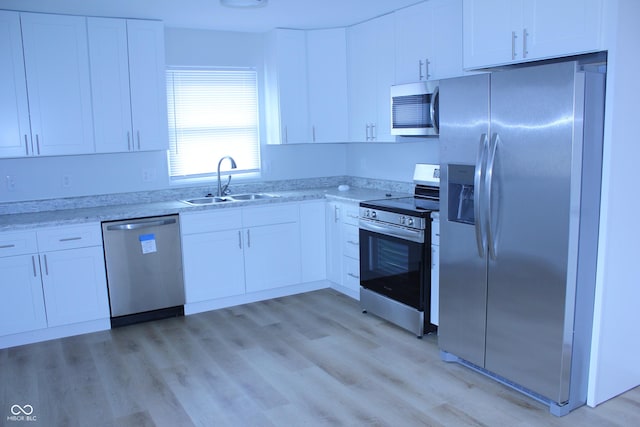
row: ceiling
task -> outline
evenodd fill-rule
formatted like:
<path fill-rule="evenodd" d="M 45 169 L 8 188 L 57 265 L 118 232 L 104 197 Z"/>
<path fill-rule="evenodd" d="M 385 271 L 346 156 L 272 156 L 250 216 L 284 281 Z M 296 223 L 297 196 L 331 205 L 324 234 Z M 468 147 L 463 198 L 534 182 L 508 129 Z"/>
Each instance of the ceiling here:
<path fill-rule="evenodd" d="M 316 29 L 348 26 L 420 2 L 420 0 L 270 0 L 266 7 L 247 9 L 228 8 L 220 5 L 219 0 L 0 0 L 0 9 L 94 16 L 158 19 L 163 20 L 168 27 L 190 28 L 248 32 L 264 32 L 274 28 Z"/>

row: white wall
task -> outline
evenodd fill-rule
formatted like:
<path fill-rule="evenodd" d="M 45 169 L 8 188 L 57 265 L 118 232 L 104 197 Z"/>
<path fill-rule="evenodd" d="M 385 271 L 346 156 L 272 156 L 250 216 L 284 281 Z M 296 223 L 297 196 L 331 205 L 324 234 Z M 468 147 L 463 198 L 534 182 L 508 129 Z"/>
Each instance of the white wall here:
<path fill-rule="evenodd" d="M 347 145 L 347 175 L 366 178 L 372 178 L 405 182 L 412 182 L 415 163 L 439 163 L 439 153 L 438 138 L 417 138 L 412 142 L 386 143 L 373 143 L 351 144 Z M 411 140 L 406 138 L 402 141 Z"/>
<path fill-rule="evenodd" d="M 640 201 L 637 180 L 640 145 L 638 138 L 638 96 L 640 92 L 640 80 L 638 74 L 640 63 L 637 46 L 640 39 L 640 3 L 636 0 L 606 1 L 606 41 L 609 49 L 605 122 L 604 157 L 601 220 L 594 328 L 588 398 L 588 404 L 594 406 L 640 384 L 640 270 L 638 266 L 638 243 L 640 239 L 640 222 L 635 218 L 640 209 Z"/>

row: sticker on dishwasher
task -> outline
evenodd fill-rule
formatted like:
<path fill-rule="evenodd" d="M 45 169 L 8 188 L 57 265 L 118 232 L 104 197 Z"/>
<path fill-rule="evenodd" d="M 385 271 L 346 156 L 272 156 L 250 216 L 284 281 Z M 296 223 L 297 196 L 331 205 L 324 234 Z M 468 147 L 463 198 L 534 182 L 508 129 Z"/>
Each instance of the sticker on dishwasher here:
<path fill-rule="evenodd" d="M 156 242 L 154 234 L 144 234 L 139 236 L 139 240 L 141 244 L 142 253 L 147 254 L 157 252 Z"/>

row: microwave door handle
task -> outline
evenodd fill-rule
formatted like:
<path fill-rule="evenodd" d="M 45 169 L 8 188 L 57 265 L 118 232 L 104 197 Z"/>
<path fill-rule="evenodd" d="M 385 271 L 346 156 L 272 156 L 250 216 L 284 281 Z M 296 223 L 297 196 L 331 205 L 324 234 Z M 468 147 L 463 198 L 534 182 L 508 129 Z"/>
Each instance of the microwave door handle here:
<path fill-rule="evenodd" d="M 433 125 L 434 130 L 436 134 L 439 133 L 439 127 L 438 118 L 439 114 L 437 114 L 439 106 L 439 87 L 435 87 L 432 94 L 430 105 L 430 118 Z"/>

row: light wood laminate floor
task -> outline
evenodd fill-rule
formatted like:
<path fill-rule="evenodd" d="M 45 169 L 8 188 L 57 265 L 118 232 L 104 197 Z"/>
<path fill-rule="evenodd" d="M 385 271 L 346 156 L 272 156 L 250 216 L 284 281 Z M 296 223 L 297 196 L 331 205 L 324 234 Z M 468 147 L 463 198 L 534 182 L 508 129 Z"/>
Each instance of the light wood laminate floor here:
<path fill-rule="evenodd" d="M 362 314 L 356 301 L 328 289 L 189 316 L 129 326 L 109 331 L 0 350 L 0 425 L 85 426 L 434 426 L 640 426 L 640 391 L 639 387 L 595 408 L 583 407 L 560 419 L 550 415 L 547 407 L 466 368 L 440 361 L 435 335 L 420 339 L 374 316 Z M 11 421 L 8 417 L 13 404 L 32 405 L 34 422 Z"/>

